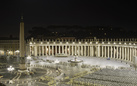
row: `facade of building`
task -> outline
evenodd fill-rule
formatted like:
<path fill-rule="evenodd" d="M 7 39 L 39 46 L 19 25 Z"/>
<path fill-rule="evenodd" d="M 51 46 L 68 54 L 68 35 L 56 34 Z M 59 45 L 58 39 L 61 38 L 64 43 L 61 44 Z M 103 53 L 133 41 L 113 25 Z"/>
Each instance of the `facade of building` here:
<path fill-rule="evenodd" d="M 54 56 L 59 55 L 76 56 L 74 55 L 80 56 L 97 57 L 111 58 L 119 60 L 127 61 L 132 63 L 137 55 L 137 49 L 136 42 L 137 44 L 137 39 L 113 39 L 109 40 L 99 39 L 90 39 L 66 40 L 39 40 L 35 39 L 31 38 L 33 39 L 27 41 L 26 47 L 27 55 L 34 56 Z"/>
<path fill-rule="evenodd" d="M 0 56 L 3 55 L 19 55 L 19 40 L 17 39 L 1 39 L 0 42 Z"/>

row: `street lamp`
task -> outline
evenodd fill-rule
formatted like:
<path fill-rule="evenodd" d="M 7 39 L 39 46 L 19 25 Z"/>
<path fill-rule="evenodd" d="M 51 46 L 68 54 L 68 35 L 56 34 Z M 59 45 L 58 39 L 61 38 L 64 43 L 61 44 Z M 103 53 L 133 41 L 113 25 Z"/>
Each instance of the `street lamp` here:
<path fill-rule="evenodd" d="M 10 76 L 11 76 L 11 74 L 14 69 L 15 68 L 11 66 L 8 68 L 6 69 L 10 72 Z M 10 78 L 11 78 L 12 77 L 10 77 Z"/>
<path fill-rule="evenodd" d="M 28 63 L 27 66 L 28 71 L 30 71 L 31 67 L 30 69 L 30 63 L 31 57 L 29 55 L 27 58 Z"/>

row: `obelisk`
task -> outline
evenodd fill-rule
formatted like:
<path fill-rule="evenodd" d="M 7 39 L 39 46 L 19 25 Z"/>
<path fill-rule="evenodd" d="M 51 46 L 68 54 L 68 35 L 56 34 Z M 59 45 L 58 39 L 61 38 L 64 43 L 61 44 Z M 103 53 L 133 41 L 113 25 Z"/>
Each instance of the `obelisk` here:
<path fill-rule="evenodd" d="M 21 16 L 20 29 L 20 39 L 19 40 L 20 46 L 19 50 L 20 48 L 20 62 L 19 66 L 20 70 L 25 70 L 26 69 L 25 62 L 25 57 L 24 53 L 25 55 L 24 51 L 25 53 L 24 48 L 25 48 L 24 45 L 25 47 L 24 42 L 24 27 L 23 16 Z"/>

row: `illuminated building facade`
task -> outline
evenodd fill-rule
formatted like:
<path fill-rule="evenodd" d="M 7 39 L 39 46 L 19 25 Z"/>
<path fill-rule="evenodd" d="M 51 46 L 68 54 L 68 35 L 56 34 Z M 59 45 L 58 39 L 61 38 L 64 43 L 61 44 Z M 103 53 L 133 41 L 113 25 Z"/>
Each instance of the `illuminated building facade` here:
<path fill-rule="evenodd" d="M 19 40 L 17 39 L 0 39 L 0 55 L 16 55 L 14 56 L 19 55 Z"/>
<path fill-rule="evenodd" d="M 27 50 L 27 55 L 34 56 L 54 56 L 59 55 L 72 56 L 76 55 L 81 56 L 96 57 L 111 58 L 119 60 L 121 60 L 129 62 L 133 62 L 135 57 L 137 56 L 137 47 L 136 45 L 137 39 L 113 39 L 107 40 L 101 39 L 90 39 L 66 40 L 39 40 L 35 39 L 31 38 L 33 39 L 27 41 L 27 45 L 26 52 Z"/>

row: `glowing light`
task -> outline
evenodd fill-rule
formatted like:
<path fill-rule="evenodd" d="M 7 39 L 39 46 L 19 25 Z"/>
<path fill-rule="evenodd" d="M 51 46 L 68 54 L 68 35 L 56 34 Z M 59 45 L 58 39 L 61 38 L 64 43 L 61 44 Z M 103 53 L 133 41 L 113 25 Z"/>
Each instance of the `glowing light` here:
<path fill-rule="evenodd" d="M 14 67 L 10 66 L 11 67 L 7 68 L 7 70 L 12 72 L 14 69 Z"/>
<path fill-rule="evenodd" d="M 32 42 L 29 43 L 32 44 Z"/>
<path fill-rule="evenodd" d="M 29 60 L 32 58 L 29 56 L 26 58 Z"/>
<path fill-rule="evenodd" d="M 59 63 L 59 60 L 57 58 L 54 63 Z"/>
<path fill-rule="evenodd" d="M 21 51 L 17 50 L 15 52 L 19 53 Z"/>

